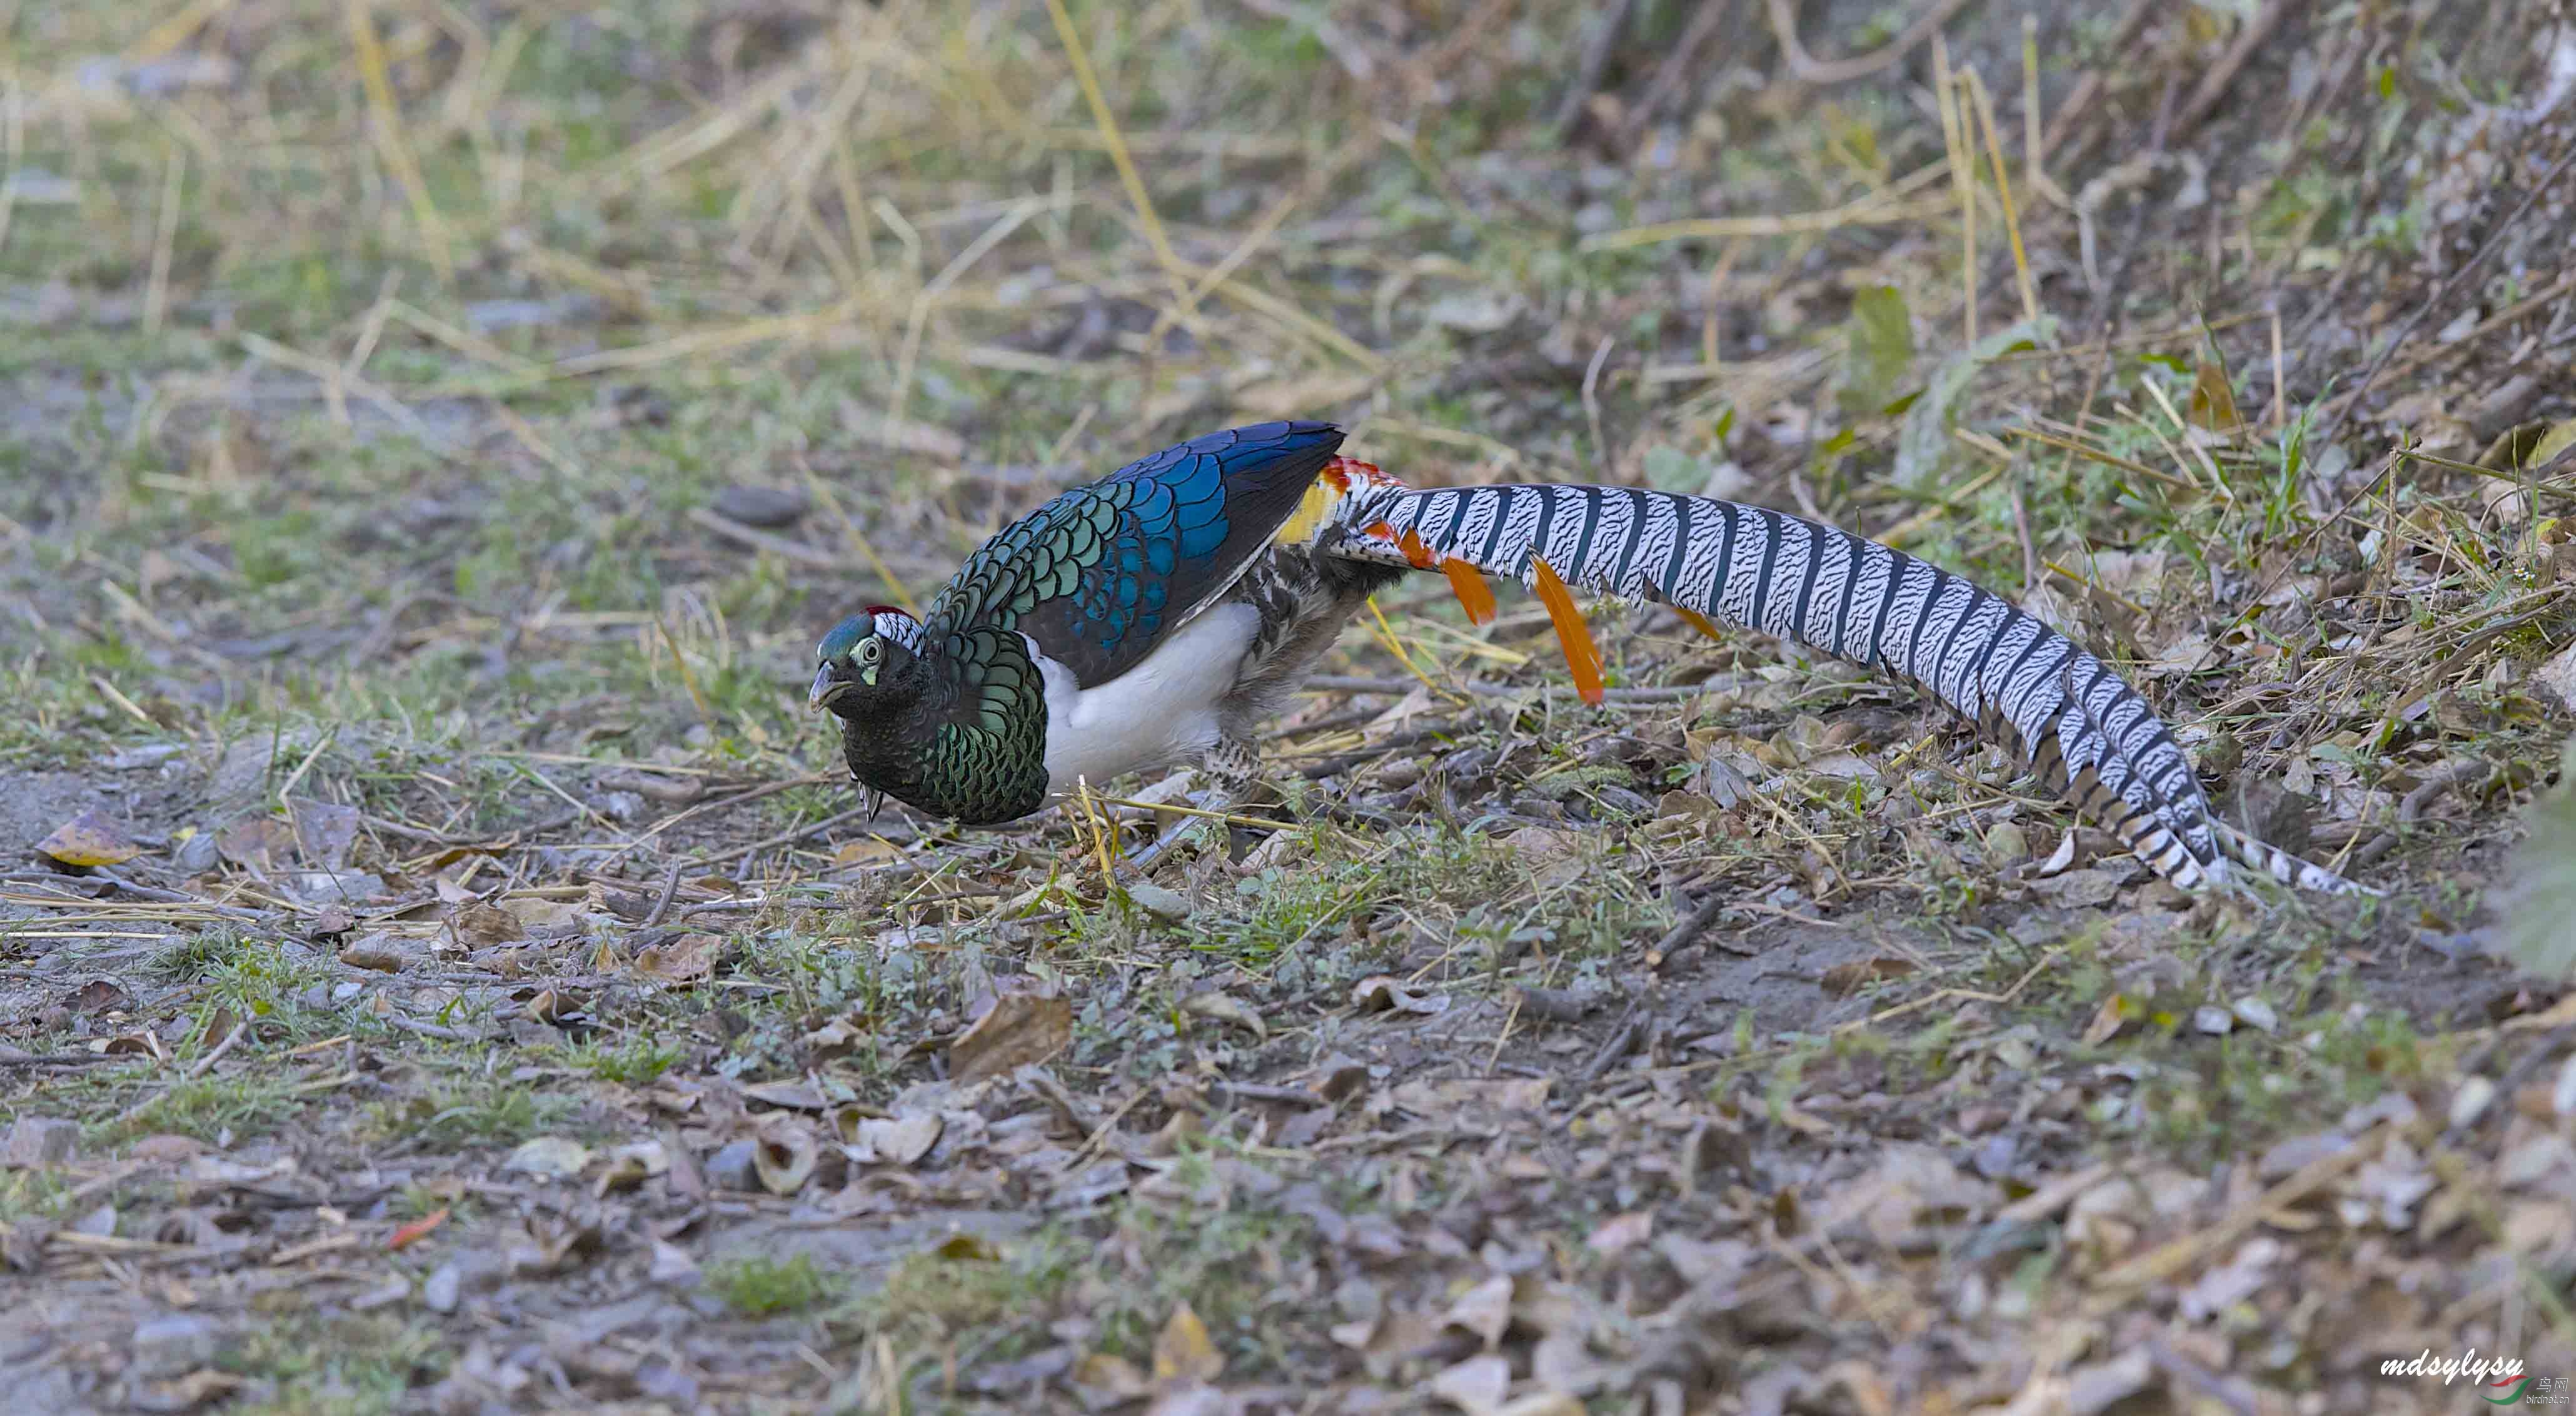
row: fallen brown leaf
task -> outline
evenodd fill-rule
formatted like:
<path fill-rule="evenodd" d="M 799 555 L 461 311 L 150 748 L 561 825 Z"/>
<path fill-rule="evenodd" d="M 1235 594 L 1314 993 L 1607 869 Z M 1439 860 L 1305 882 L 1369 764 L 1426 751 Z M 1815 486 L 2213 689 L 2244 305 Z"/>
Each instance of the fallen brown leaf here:
<path fill-rule="evenodd" d="M 686 934 L 674 940 L 645 949 L 635 958 L 636 971 L 649 978 L 672 984 L 694 983 L 710 977 L 723 940 L 708 934 Z"/>
<path fill-rule="evenodd" d="M 84 868 L 120 864 L 144 853 L 120 826 L 94 808 L 58 826 L 36 845 L 39 852 L 65 865 Z"/>
<path fill-rule="evenodd" d="M 967 1083 L 1002 1074 L 1028 1064 L 1046 1061 L 1063 1051 L 1071 1041 L 1072 1009 L 1069 1000 L 1026 992 L 1003 994 L 989 1011 L 951 1045 L 948 1055 L 952 1080 Z"/>
<path fill-rule="evenodd" d="M 1153 1354 L 1153 1375 L 1155 1382 L 1190 1381 L 1204 1382 L 1213 1380 L 1223 1371 L 1224 1359 L 1214 1348 L 1205 1327 L 1186 1300 L 1175 1307 L 1157 1337 Z"/>

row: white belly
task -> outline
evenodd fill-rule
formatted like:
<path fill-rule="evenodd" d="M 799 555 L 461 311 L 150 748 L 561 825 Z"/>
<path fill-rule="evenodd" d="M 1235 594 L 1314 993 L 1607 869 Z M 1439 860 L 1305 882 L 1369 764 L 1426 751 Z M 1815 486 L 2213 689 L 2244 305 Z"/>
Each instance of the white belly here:
<path fill-rule="evenodd" d="M 1048 721 L 1045 758 L 1051 798 L 1072 793 L 1077 780 L 1087 780 L 1095 792 L 1113 777 L 1195 759 L 1219 740 L 1218 706 L 1232 687 L 1258 625 L 1258 612 L 1248 604 L 1232 603 L 1210 607 L 1179 628 L 1140 663 L 1117 678 L 1085 689 L 1078 686 L 1071 671 L 1030 644 L 1044 681 Z"/>

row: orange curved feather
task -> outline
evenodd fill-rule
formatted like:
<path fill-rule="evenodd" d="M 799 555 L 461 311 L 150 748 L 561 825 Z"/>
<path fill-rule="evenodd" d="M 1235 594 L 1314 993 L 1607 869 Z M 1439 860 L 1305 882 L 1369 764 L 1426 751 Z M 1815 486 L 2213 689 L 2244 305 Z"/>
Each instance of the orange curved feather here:
<path fill-rule="evenodd" d="M 1672 606 L 1677 615 L 1712 641 L 1723 643 L 1719 626 L 1701 612 L 1683 606 Z"/>
<path fill-rule="evenodd" d="M 1545 559 L 1533 557 L 1534 590 L 1549 613 L 1580 695 L 1587 704 L 1600 705 L 1605 697 L 1601 655 L 1564 581 Z"/>

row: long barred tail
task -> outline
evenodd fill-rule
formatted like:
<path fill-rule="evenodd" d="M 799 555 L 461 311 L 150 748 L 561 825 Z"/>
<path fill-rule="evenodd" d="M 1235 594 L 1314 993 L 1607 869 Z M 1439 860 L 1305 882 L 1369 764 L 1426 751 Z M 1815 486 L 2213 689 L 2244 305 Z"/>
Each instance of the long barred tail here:
<path fill-rule="evenodd" d="M 1649 490 L 1585 485 L 1513 485 L 1414 490 L 1367 464 L 1338 458 L 1284 535 L 1354 559 L 1447 571 L 1473 617 L 1490 617 L 1492 601 L 1477 572 L 1516 578 L 1539 595 L 1554 619 L 1579 688 L 1599 701 L 1599 660 L 1572 595 L 1664 603 L 1714 633 L 1711 619 L 1754 629 L 1917 683 L 2016 755 L 2049 789 L 2105 828 L 2180 889 L 2226 880 L 2231 861 L 2312 891 L 2377 893 L 2262 843 L 2214 818 L 2191 764 L 2143 698 L 2097 657 L 1997 595 L 1914 557 L 1832 527 L 1750 505 Z"/>

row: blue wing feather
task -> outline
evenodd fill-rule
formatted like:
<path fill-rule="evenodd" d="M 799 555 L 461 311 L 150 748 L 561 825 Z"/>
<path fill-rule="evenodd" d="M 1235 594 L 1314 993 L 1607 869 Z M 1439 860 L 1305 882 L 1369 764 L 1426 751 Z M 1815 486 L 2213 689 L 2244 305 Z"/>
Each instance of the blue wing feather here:
<path fill-rule="evenodd" d="M 1145 657 L 1164 635 L 1226 588 L 1294 510 L 1315 476 L 1337 451 L 1344 435 L 1329 423 L 1281 421 L 1210 434 L 1141 458 L 1096 482 L 1060 495 L 988 540 L 928 608 L 934 636 L 974 626 L 1025 632 L 1087 686 L 1115 677 Z M 961 681 L 961 699 L 978 696 Z M 979 672 L 970 662 L 959 667 L 969 677 Z"/>

